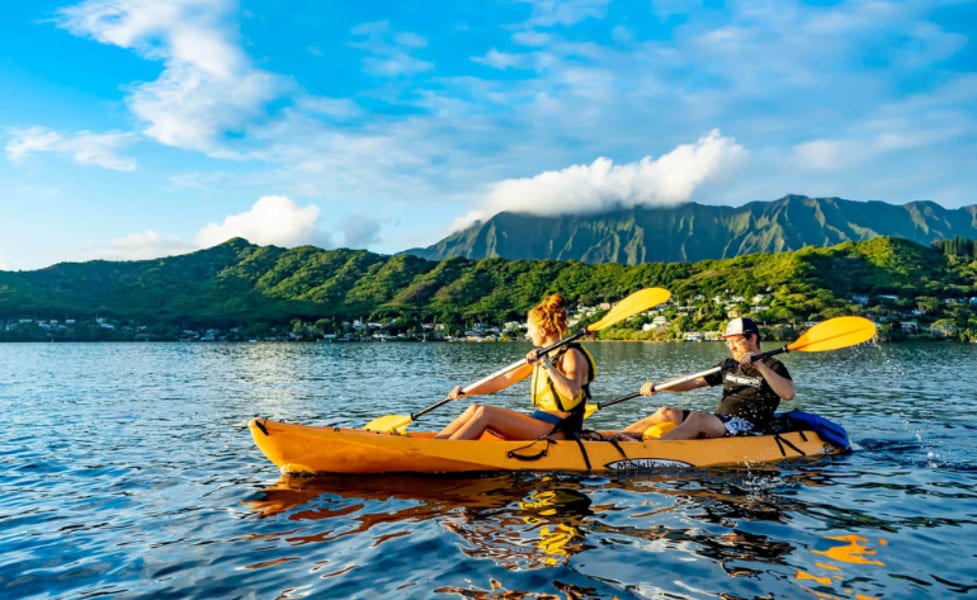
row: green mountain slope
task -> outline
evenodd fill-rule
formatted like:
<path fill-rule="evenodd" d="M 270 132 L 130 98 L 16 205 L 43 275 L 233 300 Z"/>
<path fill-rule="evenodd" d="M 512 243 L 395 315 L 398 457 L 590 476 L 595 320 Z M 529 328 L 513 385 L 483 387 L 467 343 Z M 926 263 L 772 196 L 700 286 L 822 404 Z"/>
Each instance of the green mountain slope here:
<path fill-rule="evenodd" d="M 10 325 L 20 320 L 92 320 L 104 318 L 144 325 L 167 324 L 176 327 L 247 327 L 256 324 L 318 323 L 322 327 L 338 327 L 343 320 L 374 319 L 399 323 L 404 330 L 432 320 L 459 327 L 474 321 L 497 323 L 523 319 L 526 311 L 547 293 L 560 292 L 574 305 L 593 306 L 619 299 L 642 287 L 660 286 L 672 290 L 674 301 L 670 307 L 685 328 L 716 327 L 733 312 L 756 314 L 773 323 L 795 323 L 852 312 L 875 316 L 882 320 L 900 320 L 912 313 L 926 320 L 951 319 L 956 330 L 977 332 L 971 301 L 977 296 L 977 260 L 973 242 L 954 240 L 952 253 L 899 238 L 879 237 L 868 240 L 773 254 L 754 253 L 733 258 L 685 262 L 648 262 L 636 265 L 571 261 L 450 258 L 435 262 L 408 255 L 388 256 L 346 249 L 327 251 L 308 246 L 288 250 L 272 246 L 258 247 L 240 239 L 190 254 L 148 261 L 68 263 L 30 272 L 0 272 L 0 320 Z"/>

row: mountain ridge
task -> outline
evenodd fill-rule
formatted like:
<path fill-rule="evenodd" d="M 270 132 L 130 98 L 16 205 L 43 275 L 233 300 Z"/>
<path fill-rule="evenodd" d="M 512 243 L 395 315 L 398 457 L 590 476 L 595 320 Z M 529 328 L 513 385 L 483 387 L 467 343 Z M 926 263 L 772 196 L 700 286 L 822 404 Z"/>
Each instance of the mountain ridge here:
<path fill-rule="evenodd" d="M 585 215 L 542 216 L 504 211 L 448 236 L 430 246 L 402 251 L 432 261 L 458 256 L 471 259 L 502 258 L 509 260 L 575 260 L 591 264 L 614 263 L 633 265 L 649 262 L 696 262 L 702 260 L 731 258 L 747 254 L 787 252 L 810 246 L 827 247 L 840 243 L 888 236 L 906 239 L 925 245 L 954 237 L 977 238 L 977 204 L 950 210 L 932 201 L 922 200 L 899 205 L 878 201 L 854 201 L 835 197 L 819 198 L 791 194 L 774 201 L 754 201 L 739 207 L 707 205 L 691 202 L 669 207 L 634 206 Z"/>

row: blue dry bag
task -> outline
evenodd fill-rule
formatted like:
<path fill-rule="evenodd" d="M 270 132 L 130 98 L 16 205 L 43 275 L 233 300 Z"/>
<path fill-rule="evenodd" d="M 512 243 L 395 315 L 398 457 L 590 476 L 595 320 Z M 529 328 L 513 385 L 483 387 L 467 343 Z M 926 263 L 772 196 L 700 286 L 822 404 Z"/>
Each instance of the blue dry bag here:
<path fill-rule="evenodd" d="M 781 423 L 786 423 L 785 431 L 812 430 L 824 441 L 844 451 L 851 451 L 852 447 L 846 432 L 843 427 L 821 416 L 808 412 L 795 409 L 784 413 L 778 413 L 776 416 Z"/>

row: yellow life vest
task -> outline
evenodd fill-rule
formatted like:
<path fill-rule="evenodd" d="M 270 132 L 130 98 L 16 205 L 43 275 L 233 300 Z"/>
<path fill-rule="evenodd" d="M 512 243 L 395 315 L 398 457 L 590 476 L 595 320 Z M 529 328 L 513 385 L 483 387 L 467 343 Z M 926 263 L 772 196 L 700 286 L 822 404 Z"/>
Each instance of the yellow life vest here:
<path fill-rule="evenodd" d="M 576 409 L 581 410 L 585 405 L 586 400 L 590 398 L 589 384 L 593 381 L 596 375 L 596 369 L 593 357 L 581 344 L 570 343 L 557 356 L 558 360 L 567 349 L 573 348 L 581 351 L 588 363 L 588 371 L 587 380 L 581 387 L 581 391 L 576 398 L 568 398 L 560 394 L 547 376 L 544 369 L 539 366 L 534 367 L 532 379 L 531 394 L 532 402 L 535 407 L 546 412 L 572 412 Z"/>

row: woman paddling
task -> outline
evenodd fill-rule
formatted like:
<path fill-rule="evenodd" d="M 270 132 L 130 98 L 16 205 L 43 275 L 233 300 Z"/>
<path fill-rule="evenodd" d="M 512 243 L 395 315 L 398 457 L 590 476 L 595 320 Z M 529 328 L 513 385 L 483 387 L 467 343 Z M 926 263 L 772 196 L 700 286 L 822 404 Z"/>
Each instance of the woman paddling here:
<path fill-rule="evenodd" d="M 586 400 L 589 396 L 589 384 L 596 374 L 592 357 L 580 344 L 572 343 L 545 354 L 539 354 L 538 348 L 548 346 L 567 336 L 568 332 L 566 302 L 560 294 L 553 294 L 529 311 L 527 320 L 528 336 L 536 347 L 526 355 L 526 364 L 518 368 L 495 377 L 470 390 L 469 394 L 487 394 L 496 392 L 531 376 L 531 395 L 534 411 L 528 414 L 499 407 L 474 404 L 434 437 L 441 439 L 471 440 L 480 438 L 484 432 L 489 431 L 506 439 L 533 439 L 551 434 L 556 439 L 575 436 L 582 427 Z M 448 394 L 453 400 L 463 396 L 462 386 L 457 386 Z"/>

